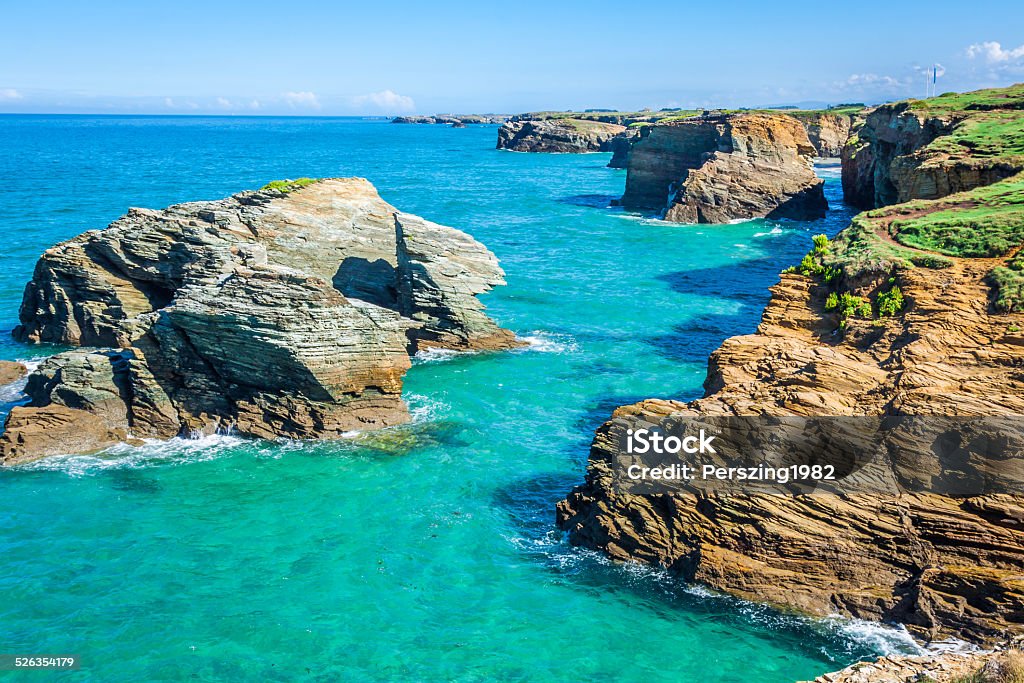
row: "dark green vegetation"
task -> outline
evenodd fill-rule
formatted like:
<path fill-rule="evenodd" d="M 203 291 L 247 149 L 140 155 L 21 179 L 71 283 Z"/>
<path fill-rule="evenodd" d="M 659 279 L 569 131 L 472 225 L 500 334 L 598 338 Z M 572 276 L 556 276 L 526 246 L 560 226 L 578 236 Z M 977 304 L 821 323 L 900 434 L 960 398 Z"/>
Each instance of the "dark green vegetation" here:
<path fill-rule="evenodd" d="M 992 268 L 989 279 L 994 291 L 994 308 L 1006 312 L 1024 310 L 1024 259 L 1015 255 L 1024 241 L 1024 173 L 1017 172 L 1024 167 L 1024 83 L 1009 87 L 964 93 L 948 93 L 926 100 L 909 100 L 903 105 L 918 116 L 939 118 L 948 131 L 913 153 L 915 165 L 908 173 L 955 174 L 965 182 L 1010 175 L 1004 180 L 932 200 L 919 199 L 862 212 L 831 242 L 829 253 L 814 258 L 814 250 L 793 271 L 814 277 L 831 276 L 825 281 L 835 284 L 835 271 L 842 273 L 842 284 L 876 282 L 875 308 L 881 316 L 895 315 L 904 308 L 903 293 L 895 286 L 884 292 L 876 284 L 904 267 L 948 268 L 958 259 L 1008 259 Z M 857 315 L 863 311 L 860 303 L 843 299 L 841 290 L 826 301 L 827 309 Z M 858 145 L 855 134 L 847 144 L 850 150 Z M 799 118 L 805 112 L 786 112 Z"/>
<path fill-rule="evenodd" d="M 1024 84 L 1016 84 L 1005 88 L 987 89 L 962 93 L 950 92 L 931 98 L 923 100 L 908 100 L 909 107 L 914 110 L 937 115 L 958 112 L 967 112 L 1001 110 L 1024 110 Z"/>
<path fill-rule="evenodd" d="M 319 182 L 319 178 L 300 177 L 294 180 L 278 180 L 272 181 L 263 186 L 260 190 L 276 190 L 287 193 L 315 183 Z"/>
<path fill-rule="evenodd" d="M 999 310 L 1007 312 L 1024 310 L 1024 254 L 1018 253 L 1018 255 L 1011 259 L 1003 266 L 996 267 L 991 271 L 990 280 L 994 289 L 994 305 Z"/>
<path fill-rule="evenodd" d="M 901 244 L 950 256 L 968 258 L 989 258 L 1003 255 L 1024 241 L 1024 173 L 1009 180 L 951 196 L 922 209 L 931 211 L 907 218 L 893 218 L 889 224 L 889 232 Z"/>
<path fill-rule="evenodd" d="M 812 248 L 803 258 L 800 265 L 786 269 L 785 273 L 797 273 L 807 277 L 817 278 L 830 288 L 825 300 L 824 307 L 826 311 L 836 313 L 840 321 L 840 329 L 844 329 L 848 318 L 874 319 L 876 308 L 879 317 L 896 315 L 903 310 L 905 303 L 901 291 L 893 277 L 888 278 L 888 289 L 878 291 L 874 305 L 871 298 L 836 288 L 842 271 L 833 261 L 831 243 L 825 234 L 812 236 Z"/>

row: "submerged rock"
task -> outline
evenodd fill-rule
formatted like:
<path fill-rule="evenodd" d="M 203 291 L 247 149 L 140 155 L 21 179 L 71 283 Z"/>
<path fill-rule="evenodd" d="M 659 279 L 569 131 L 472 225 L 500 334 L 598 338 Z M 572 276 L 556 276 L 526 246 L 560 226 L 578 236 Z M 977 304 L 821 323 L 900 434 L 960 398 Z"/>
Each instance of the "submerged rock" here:
<path fill-rule="evenodd" d="M 815 152 L 802 125 L 789 115 L 749 114 L 707 116 L 645 126 L 629 153 L 626 187 L 621 204 L 628 209 L 659 212 L 665 220 L 690 223 L 725 223 L 732 220 L 765 217 L 773 218 L 814 219 L 823 216 L 827 208 L 823 192 L 823 181 L 814 174 L 812 158 Z"/>
<path fill-rule="evenodd" d="M 90 231 L 46 251 L 26 289 L 14 337 L 21 340 L 106 348 L 61 353 L 43 363 L 28 380 L 29 407 L 12 415 L 0 440 L 17 461 L 51 454 L 65 443 L 86 447 L 86 440 L 37 440 L 32 415 L 54 422 L 72 419 L 65 409 L 91 414 L 106 430 L 92 430 L 92 443 L 99 449 L 117 434 L 159 438 L 228 429 L 259 437 L 318 438 L 401 423 L 409 418 L 401 396 L 402 378 L 417 348 L 502 349 L 519 345 L 512 334 L 486 316 L 476 296 L 505 281 L 495 256 L 466 234 L 399 211 L 382 200 L 367 180 L 352 178 L 294 183 L 215 201 L 180 204 L 161 211 L 134 209 L 104 230 Z"/>
<path fill-rule="evenodd" d="M 10 384 L 22 378 L 28 371 L 26 367 L 20 363 L 8 361 L 0 361 L 0 385 L 5 385 Z"/>

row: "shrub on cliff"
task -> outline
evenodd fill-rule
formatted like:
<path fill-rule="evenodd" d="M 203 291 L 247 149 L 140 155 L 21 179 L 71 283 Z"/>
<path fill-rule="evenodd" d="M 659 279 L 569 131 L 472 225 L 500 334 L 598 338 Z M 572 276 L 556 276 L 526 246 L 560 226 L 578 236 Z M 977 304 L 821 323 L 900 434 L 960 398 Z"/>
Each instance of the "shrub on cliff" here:
<path fill-rule="evenodd" d="M 889 291 L 879 293 L 877 300 L 878 311 L 880 316 L 894 316 L 902 311 L 905 303 L 900 288 L 895 284 Z"/>
<path fill-rule="evenodd" d="M 301 177 L 294 180 L 280 180 L 272 181 L 263 186 L 260 190 L 277 190 L 286 193 L 291 192 L 319 181 L 321 179 L 315 178 Z"/>
<path fill-rule="evenodd" d="M 1024 309 L 1024 256 L 1019 255 L 1002 266 L 997 267 L 992 270 L 989 276 L 990 281 L 994 288 L 995 297 L 994 304 L 996 309 L 1005 312 L 1012 312 Z"/>

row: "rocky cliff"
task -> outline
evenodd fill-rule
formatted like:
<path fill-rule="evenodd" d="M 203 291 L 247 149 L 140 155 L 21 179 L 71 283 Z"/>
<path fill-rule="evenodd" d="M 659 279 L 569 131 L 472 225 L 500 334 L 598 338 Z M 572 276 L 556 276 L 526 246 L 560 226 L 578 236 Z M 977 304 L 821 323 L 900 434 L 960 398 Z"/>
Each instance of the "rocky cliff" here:
<path fill-rule="evenodd" d="M 960 94 L 954 93 L 927 100 L 913 100 L 880 106 L 858 121 L 842 153 L 844 195 L 847 203 L 866 209 L 917 199 L 933 199 L 999 181 L 1024 170 L 1024 148 L 1005 144 L 1005 140 L 1022 136 L 1020 111 L 1024 104 L 1024 89 L 1019 85 L 1008 88 Z"/>
<path fill-rule="evenodd" d="M 476 296 L 504 282 L 496 257 L 465 233 L 401 212 L 383 201 L 367 180 L 353 178 L 277 183 L 219 201 L 186 203 L 162 210 L 134 209 L 105 229 L 92 231 L 46 250 L 25 290 L 16 339 L 98 348 L 61 353 L 47 360 L 28 380 L 29 405 L 13 409 L 0 440 L 0 453 L 6 465 L 60 452 L 91 450 L 132 437 L 161 437 L 227 428 L 256 437 L 318 438 L 400 423 L 408 418 L 400 393 L 410 354 L 420 348 L 499 349 L 517 345 L 513 334 L 488 319 Z"/>
<path fill-rule="evenodd" d="M 404 116 L 398 116 L 392 119 L 390 123 L 401 124 L 425 124 L 448 125 L 459 127 L 468 124 L 500 124 L 508 119 L 508 115 L 490 114 L 477 115 L 473 114 L 439 114 L 431 116 L 420 116 L 416 115 Z"/>
<path fill-rule="evenodd" d="M 792 112 L 791 114 L 801 121 L 807 133 L 809 140 L 819 157 L 833 158 L 840 157 L 853 125 L 853 116 L 845 113 L 832 113 L 827 112 Z"/>
<path fill-rule="evenodd" d="M 916 200 L 861 214 L 828 245 L 819 239 L 806 258 L 776 285 L 756 333 L 726 340 L 710 359 L 704 398 L 688 403 L 654 399 L 618 409 L 594 439 L 585 483 L 558 505 L 557 519 L 573 543 L 601 549 L 615 558 L 644 561 L 741 597 L 814 614 L 843 613 L 863 618 L 903 623 L 921 638 L 954 636 L 987 643 L 1024 630 L 1024 499 L 1016 494 L 945 495 L 924 490 L 889 496 L 853 492 L 833 495 L 784 495 L 691 493 L 625 494 L 614 486 L 612 464 L 623 448 L 616 436 L 626 428 L 669 423 L 686 415 L 971 416 L 1024 416 L 1024 317 L 1020 314 L 1024 265 L 1015 256 L 1024 239 L 1024 179 L 1023 175 L 933 200 Z M 876 160 L 918 144 L 923 127 L 911 124 L 905 133 L 878 144 L 857 142 L 860 153 Z M 1022 115 L 1005 114 L 998 153 L 988 158 L 999 169 L 1024 139 L 1011 131 Z M 916 462 L 885 461 L 883 470 L 904 477 L 908 470 L 939 471 L 927 454 Z M 975 460 L 959 463 L 965 477 L 989 477 Z M 999 176 L 978 156 L 970 160 L 981 179 Z M 942 159 L 939 165 L 955 177 L 966 166 Z M 937 172 L 924 163 L 905 166 L 933 179 Z M 909 186 L 923 187 L 911 169 L 905 179 Z M 964 434 L 953 429 L 944 438 L 964 440 Z M 988 98 L 1006 102 L 1006 93 L 997 91 Z M 891 110 L 905 112 L 914 105 L 898 104 Z M 1012 471 L 1018 460 L 1004 461 Z"/>
<path fill-rule="evenodd" d="M 859 662 L 834 673 L 825 674 L 815 679 L 814 683 L 1016 683 L 1024 679 L 1024 653 L 1020 649 L 1024 644 L 1020 642 L 1009 642 L 1000 646 L 994 651 L 985 650 L 965 651 L 942 651 L 918 656 L 885 656 L 874 662 Z"/>
<path fill-rule="evenodd" d="M 570 118 L 548 119 L 522 119 L 514 117 L 499 128 L 497 148 L 523 152 L 581 153 L 590 152 L 610 151 L 613 139 L 627 131 L 625 126 L 613 123 Z"/>
<path fill-rule="evenodd" d="M 731 220 L 761 217 L 807 219 L 821 217 L 827 209 L 821 181 L 814 173 L 812 161 L 814 150 L 802 125 L 790 116 L 754 113 L 702 117 L 645 126 L 629 153 L 626 186 L 621 205 L 631 210 L 659 212 L 668 221 L 695 223 L 724 223 Z"/>

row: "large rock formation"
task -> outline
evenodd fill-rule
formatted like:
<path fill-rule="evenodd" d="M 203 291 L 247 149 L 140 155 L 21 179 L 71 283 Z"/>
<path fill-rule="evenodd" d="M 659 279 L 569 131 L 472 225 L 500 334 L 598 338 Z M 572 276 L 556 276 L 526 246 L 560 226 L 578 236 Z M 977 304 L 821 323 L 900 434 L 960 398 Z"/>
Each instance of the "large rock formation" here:
<path fill-rule="evenodd" d="M 900 622 L 922 638 L 953 636 L 986 643 L 1024 632 L 1024 497 L 1016 490 L 955 495 L 923 487 L 893 496 L 860 491 L 827 495 L 773 495 L 735 491 L 729 496 L 700 490 L 647 493 L 625 492 L 615 485 L 613 466 L 624 449 L 617 437 L 632 427 L 668 424 L 693 415 L 854 416 L 1024 416 L 1024 316 L 992 307 L 992 274 L 1021 246 L 1024 175 L 936 200 L 917 200 L 862 214 L 828 246 L 817 246 L 794 272 L 782 275 L 755 334 L 727 339 L 710 359 L 704 398 L 688 403 L 653 399 L 618 409 L 595 436 L 585 483 L 558 505 L 558 522 L 573 543 L 604 550 L 614 558 L 637 560 L 669 568 L 686 578 L 741 597 L 814 614 L 842 613 L 868 619 Z M 1003 115 L 1008 128 L 999 154 L 971 159 L 981 178 L 996 177 L 1024 140 L 1023 114 Z M 904 134 L 858 148 L 875 161 L 918 144 L 926 124 L 908 124 Z M 897 479 L 911 472 L 941 472 L 932 454 L 907 463 L 896 452 L 882 462 L 882 473 Z M 924 187 L 926 179 L 943 176 L 926 164 L 908 164 L 904 187 Z M 969 458 L 957 464 L 965 479 L 990 480 L 994 473 L 981 461 Z M 1024 476 L 1018 455 L 1002 462 L 1019 484 Z M 965 433 L 954 428 L 943 434 L 944 443 L 967 443 Z M 940 165 L 954 180 L 965 166 L 962 159 Z M 848 181 L 855 184 L 863 179 L 847 164 Z M 903 103 L 891 111 L 907 112 Z"/>
<path fill-rule="evenodd" d="M 397 124 L 426 124 L 449 125 L 456 127 L 462 127 L 468 124 L 500 124 L 508 119 L 508 115 L 490 114 L 439 114 L 431 116 L 413 115 L 394 117 L 390 122 Z"/>
<path fill-rule="evenodd" d="M 607 165 L 610 168 L 624 169 L 628 168 L 629 154 L 633 143 L 640 138 L 640 133 L 639 129 L 626 129 L 628 130 L 612 138 L 607 145 L 607 149 L 612 152 L 612 157 Z"/>
<path fill-rule="evenodd" d="M 549 119 L 523 119 L 519 117 L 514 117 L 499 128 L 497 148 L 523 152 L 577 153 L 611 151 L 612 140 L 627 130 L 625 126 L 613 123 L 569 118 Z"/>
<path fill-rule="evenodd" d="M 621 205 L 631 210 L 659 212 L 668 221 L 695 223 L 723 223 L 733 220 L 759 217 L 809 219 L 823 216 L 827 208 L 821 181 L 814 173 L 812 159 L 814 150 L 802 125 L 789 115 L 749 114 L 709 116 L 646 126 L 630 151 L 625 193 Z"/>
<path fill-rule="evenodd" d="M 819 157 L 832 158 L 840 157 L 845 144 L 849 137 L 853 121 L 853 115 L 824 112 L 817 112 L 806 115 L 800 112 L 792 113 L 803 124 L 808 136 L 809 140 Z"/>
<path fill-rule="evenodd" d="M 879 106 L 858 121 L 842 153 L 844 195 L 847 203 L 866 209 L 917 199 L 933 199 L 996 182 L 1024 170 L 1024 151 L 1001 143 L 1005 136 L 1019 135 L 1019 111 L 1024 105 L 1024 89 L 1020 85 L 1009 88 L 948 95 L 929 100 L 912 100 Z"/>
<path fill-rule="evenodd" d="M 91 231 L 46 251 L 26 289 L 15 335 L 19 340 L 105 348 L 62 353 L 48 360 L 29 379 L 26 391 L 32 401 L 12 413 L 0 443 L 5 462 L 22 461 L 57 451 L 82 450 L 90 432 L 96 449 L 123 437 L 158 437 L 225 429 L 260 437 L 335 437 L 351 430 L 393 425 L 408 419 L 401 395 L 402 377 L 416 348 L 499 349 L 517 345 L 513 334 L 486 317 L 476 296 L 504 282 L 496 257 L 465 233 L 400 212 L 382 200 L 367 180 L 348 178 L 278 185 L 217 201 L 180 204 L 161 211 L 134 209 L 104 230 Z M 77 419 L 67 419 L 69 411 L 90 413 L 97 428 L 71 438 Z M 47 421 L 52 443 L 33 445 L 34 416 Z"/>

